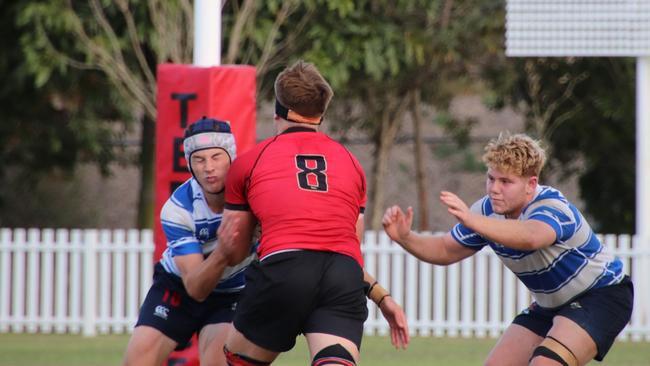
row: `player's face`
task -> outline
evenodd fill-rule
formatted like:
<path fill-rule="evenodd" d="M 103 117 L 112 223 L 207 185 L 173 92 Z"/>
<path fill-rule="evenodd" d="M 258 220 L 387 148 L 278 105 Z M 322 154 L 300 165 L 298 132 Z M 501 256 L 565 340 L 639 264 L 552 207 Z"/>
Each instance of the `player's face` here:
<path fill-rule="evenodd" d="M 226 175 L 230 166 L 230 159 L 227 153 L 222 148 L 212 148 L 198 151 L 192 154 L 190 163 L 195 176 L 202 188 L 209 193 L 217 193 L 222 191 L 225 186 L 225 181 Z"/>
<path fill-rule="evenodd" d="M 507 173 L 498 169 L 489 168 L 487 172 L 486 187 L 494 212 L 498 214 L 504 215 L 509 218 L 518 218 L 526 204 L 530 201 L 535 190 L 537 182 L 537 177 L 522 177 L 512 173 Z"/>

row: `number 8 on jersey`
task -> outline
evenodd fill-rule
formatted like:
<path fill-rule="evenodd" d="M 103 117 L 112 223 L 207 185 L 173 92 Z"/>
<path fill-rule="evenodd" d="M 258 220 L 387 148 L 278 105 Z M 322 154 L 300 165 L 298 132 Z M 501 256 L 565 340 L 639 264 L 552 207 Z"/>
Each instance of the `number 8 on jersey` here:
<path fill-rule="evenodd" d="M 327 192 L 328 190 L 326 170 L 327 166 L 325 157 L 321 155 L 296 155 L 295 159 L 296 161 L 296 165 L 299 170 L 297 173 L 297 179 L 299 187 L 304 190 L 313 191 Z"/>

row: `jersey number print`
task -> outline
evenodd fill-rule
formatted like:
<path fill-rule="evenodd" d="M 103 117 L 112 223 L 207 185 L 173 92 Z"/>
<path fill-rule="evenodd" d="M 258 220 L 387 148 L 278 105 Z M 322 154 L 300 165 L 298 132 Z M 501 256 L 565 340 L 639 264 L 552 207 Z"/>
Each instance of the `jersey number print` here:
<path fill-rule="evenodd" d="M 299 170 L 297 173 L 298 184 L 301 189 L 313 191 L 327 192 L 328 188 L 327 184 L 326 165 L 325 157 L 320 155 L 296 155 L 296 165 Z"/>

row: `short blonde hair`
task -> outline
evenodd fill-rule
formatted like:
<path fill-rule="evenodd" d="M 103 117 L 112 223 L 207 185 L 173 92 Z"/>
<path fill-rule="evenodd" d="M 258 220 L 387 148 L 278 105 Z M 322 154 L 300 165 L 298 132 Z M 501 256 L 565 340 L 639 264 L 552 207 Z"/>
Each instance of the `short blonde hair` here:
<path fill-rule="evenodd" d="M 488 168 L 497 169 L 507 173 L 512 173 L 522 177 L 540 176 L 539 175 L 546 161 L 546 154 L 539 141 L 533 139 L 527 135 L 523 134 L 519 134 L 501 133 L 498 138 L 491 140 L 485 148 L 485 152 L 482 159 Z"/>

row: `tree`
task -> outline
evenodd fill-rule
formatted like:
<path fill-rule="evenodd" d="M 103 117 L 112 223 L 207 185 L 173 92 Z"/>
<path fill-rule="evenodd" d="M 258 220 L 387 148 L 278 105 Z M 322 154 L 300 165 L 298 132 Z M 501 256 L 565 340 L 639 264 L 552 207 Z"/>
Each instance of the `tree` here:
<path fill-rule="evenodd" d="M 81 3 L 63 0 L 42 3 L 33 1 L 25 4 L 20 11 L 21 24 L 25 27 L 32 27 L 31 32 L 24 32 L 22 46 L 28 56 L 27 65 L 37 77 L 37 83 L 44 85 L 50 83 L 52 73 L 57 70 L 68 73 L 74 73 L 78 70 L 91 70 L 102 77 L 110 87 L 98 90 L 105 92 L 105 98 L 112 94 L 116 97 L 112 102 L 123 112 L 124 120 L 138 120 L 141 127 L 141 141 L 138 161 L 141 167 L 140 191 L 138 209 L 138 227 L 150 227 L 153 222 L 153 168 L 155 101 L 155 68 L 157 63 L 168 61 L 179 62 L 187 61 L 190 54 L 186 41 L 188 25 L 191 30 L 191 6 L 188 1 L 135 1 L 121 0 L 114 2 L 101 2 L 97 0 Z M 79 87 L 76 92 L 87 93 L 86 89 Z"/>
<path fill-rule="evenodd" d="M 224 43 L 228 45 L 224 63 L 252 64 L 256 66 L 257 84 L 257 95 L 263 99 L 271 97 L 273 81 L 278 72 L 292 59 L 298 56 L 311 39 L 304 37 L 304 32 L 311 23 L 317 21 L 316 15 L 330 4 L 342 3 L 342 0 L 274 0 L 261 2 L 252 0 L 239 1 L 229 1 L 224 8 L 223 17 L 224 28 L 226 29 Z"/>
<path fill-rule="evenodd" d="M 411 109 L 412 119 L 413 123 L 415 168 L 416 174 L 416 182 L 418 219 L 417 230 L 422 231 L 430 231 L 428 203 L 429 201 L 424 167 L 422 134 L 421 129 L 422 129 L 421 102 L 421 97 L 417 91 L 412 94 Z"/>
<path fill-rule="evenodd" d="M 139 121 L 141 129 L 140 153 L 138 161 L 141 171 L 138 211 L 138 227 L 151 227 L 154 219 L 153 204 L 153 161 L 156 106 L 156 65 L 167 62 L 178 63 L 190 63 L 192 54 L 193 9 L 190 0 L 123 0 L 113 1 L 91 0 L 81 3 L 70 0 L 57 0 L 44 3 L 32 1 L 21 7 L 20 14 L 23 26 L 32 30 L 24 35 L 23 49 L 31 56 L 28 64 L 32 73 L 36 74 L 38 83 L 43 85 L 51 81 L 50 76 L 57 70 L 95 70 L 107 80 L 116 96 L 116 102 L 125 112 L 127 122 L 131 119 Z M 277 50 L 289 49 L 291 37 L 280 40 L 278 30 L 302 2 L 297 1 L 269 2 L 262 6 L 253 1 L 233 2 L 225 8 L 224 23 L 234 31 L 225 34 L 230 42 L 226 58 L 227 62 L 242 61 L 255 63 L 262 76 L 270 66 L 278 63 L 284 53 Z"/>
<path fill-rule="evenodd" d="M 415 95 L 421 96 L 422 104 L 433 105 L 443 112 L 458 85 L 466 85 L 477 76 L 476 64 L 466 61 L 495 51 L 494 42 L 485 42 L 494 32 L 494 19 L 483 15 L 502 12 L 502 3 L 476 0 L 402 0 L 398 1 L 378 0 L 352 2 L 348 0 L 268 1 L 262 3 L 246 0 L 227 2 L 224 8 L 225 37 L 227 46 L 226 62 L 254 63 L 258 70 L 258 95 L 262 98 L 269 96 L 273 78 L 283 66 L 298 58 L 315 62 L 332 83 L 337 94 L 331 113 L 340 112 L 341 130 L 352 127 L 359 129 L 372 138 L 376 149 L 370 192 L 371 211 L 370 226 L 378 229 L 383 199 L 383 183 L 390 151 Z M 151 211 L 153 124 L 155 109 L 155 87 L 154 68 L 157 63 L 169 61 L 178 63 L 189 62 L 192 22 L 189 1 L 133 0 L 108 1 L 92 0 L 82 4 L 64 0 L 57 0 L 46 3 L 30 2 L 23 7 L 21 18 L 25 26 L 31 25 L 33 30 L 24 45 L 29 54 L 47 57 L 33 57 L 28 64 L 43 85 L 55 69 L 94 68 L 112 85 L 119 102 L 131 118 L 139 121 L 142 127 L 141 156 L 142 176 L 139 214 L 141 227 L 149 226 L 154 215 Z"/>
<path fill-rule="evenodd" d="M 423 0 L 379 1 L 356 2 L 330 1 L 328 11 L 318 11 L 318 19 L 303 36 L 309 40 L 308 46 L 301 52 L 301 56 L 316 63 L 332 83 L 337 95 L 332 107 L 345 128 L 356 127 L 366 132 L 372 139 L 375 146 L 374 162 L 371 176 L 369 202 L 371 206 L 369 227 L 379 229 L 384 200 L 383 195 L 383 181 L 386 175 L 390 151 L 406 115 L 414 95 L 421 95 L 424 103 L 446 110 L 456 87 L 478 75 L 468 61 L 482 54 L 492 52 L 483 38 L 494 34 L 494 22 L 483 14 L 500 12 L 499 2 Z M 465 47 L 470 41 L 476 47 Z"/>
<path fill-rule="evenodd" d="M 3 85 L 0 89 L 0 103 L 4 118 L 0 126 L 0 176 L 6 189 L 0 196 L 0 201 L 12 190 L 10 185 L 15 179 L 22 187 L 33 188 L 37 181 L 46 174 L 55 171 L 70 174 L 79 162 L 96 162 L 101 170 L 107 175 L 109 163 L 119 159 L 120 149 L 113 143 L 127 132 L 114 122 L 120 115 L 120 110 L 105 100 L 113 98 L 113 93 L 106 92 L 108 85 L 99 73 L 93 71 L 87 72 L 67 71 L 56 68 L 46 70 L 35 70 L 28 66 L 34 58 L 43 56 L 24 51 L 25 35 L 31 32 L 31 26 L 25 24 L 21 17 L 25 4 L 19 1 L 4 2 L 0 30 L 4 40 L 1 46 L 3 57 L 0 61 L 0 72 L 3 76 Z M 9 214 L 0 220 L 3 225 L 14 225 L 18 223 L 14 216 Z"/>

